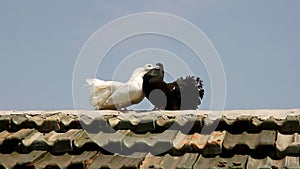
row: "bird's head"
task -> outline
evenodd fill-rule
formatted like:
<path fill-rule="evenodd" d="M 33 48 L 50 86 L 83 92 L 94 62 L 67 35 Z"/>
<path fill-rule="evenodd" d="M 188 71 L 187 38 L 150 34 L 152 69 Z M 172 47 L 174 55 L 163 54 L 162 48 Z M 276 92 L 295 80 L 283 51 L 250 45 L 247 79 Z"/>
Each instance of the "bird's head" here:
<path fill-rule="evenodd" d="M 157 68 L 161 70 L 164 70 L 164 67 L 162 63 L 157 63 L 156 65 L 156 69 Z"/>
<path fill-rule="evenodd" d="M 154 69 L 152 69 L 145 74 L 143 78 L 143 79 L 147 81 L 148 80 L 155 77 L 155 78 L 159 78 L 159 79 L 163 80 L 164 76 L 163 64 L 159 63 L 157 63 Z"/>
<path fill-rule="evenodd" d="M 145 64 L 147 65 L 143 65 L 145 66 L 143 67 L 145 71 L 148 71 L 156 68 L 160 68 L 158 66 L 154 66 L 151 64 Z"/>
<path fill-rule="evenodd" d="M 159 76 L 162 80 L 164 77 L 164 67 L 162 63 L 157 63 L 156 66 L 159 67 Z"/>
<path fill-rule="evenodd" d="M 139 78 L 137 77 L 142 77 L 148 72 L 151 70 L 157 68 L 151 64 L 147 64 L 142 67 L 140 67 L 134 70 L 130 79 L 131 80 L 135 79 L 136 77 Z"/>

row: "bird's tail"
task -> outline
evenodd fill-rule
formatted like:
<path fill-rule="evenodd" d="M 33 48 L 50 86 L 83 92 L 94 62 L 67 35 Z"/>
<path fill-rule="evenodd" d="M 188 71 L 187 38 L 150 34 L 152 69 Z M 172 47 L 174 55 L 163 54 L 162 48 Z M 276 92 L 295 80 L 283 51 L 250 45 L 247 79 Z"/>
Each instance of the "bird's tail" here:
<path fill-rule="evenodd" d="M 182 77 L 176 80 L 176 84 L 177 82 L 179 89 L 180 87 L 181 101 L 181 109 L 197 109 L 197 108 L 201 103 L 201 101 L 204 95 L 203 82 L 199 77 L 189 76 L 185 77 L 187 78 L 182 78 Z"/>
<path fill-rule="evenodd" d="M 93 78 L 89 78 L 91 79 L 86 79 L 86 86 L 99 86 L 105 82 L 105 81 L 99 79 Z"/>
<path fill-rule="evenodd" d="M 86 86 L 90 87 L 90 91 L 89 95 L 91 104 L 92 105 L 98 109 L 100 109 L 96 107 L 101 107 L 101 105 L 102 105 L 109 94 L 110 93 L 109 90 L 110 89 L 107 81 L 105 81 L 98 79 L 93 78 L 89 79 L 86 79 Z"/>
<path fill-rule="evenodd" d="M 201 98 L 202 101 L 204 95 L 203 82 L 199 77 L 196 77 L 196 84 L 198 85 L 196 85 L 198 89 L 199 93 L 199 97 Z"/>

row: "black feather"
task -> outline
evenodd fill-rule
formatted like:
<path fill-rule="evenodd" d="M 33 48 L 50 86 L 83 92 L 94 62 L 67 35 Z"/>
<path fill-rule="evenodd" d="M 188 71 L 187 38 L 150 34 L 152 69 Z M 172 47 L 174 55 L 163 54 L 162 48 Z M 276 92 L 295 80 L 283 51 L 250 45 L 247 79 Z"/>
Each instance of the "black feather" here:
<path fill-rule="evenodd" d="M 187 110 L 196 109 L 201 104 L 201 100 L 204 96 L 203 81 L 198 77 L 188 76 L 185 78 L 180 78 L 175 81 L 171 83 L 167 83 L 163 81 L 164 75 L 163 65 L 158 62 L 159 69 L 153 69 L 146 73 L 143 78 L 143 90 L 145 93 L 145 95 L 148 99 L 155 107 L 159 109 L 172 110 Z"/>

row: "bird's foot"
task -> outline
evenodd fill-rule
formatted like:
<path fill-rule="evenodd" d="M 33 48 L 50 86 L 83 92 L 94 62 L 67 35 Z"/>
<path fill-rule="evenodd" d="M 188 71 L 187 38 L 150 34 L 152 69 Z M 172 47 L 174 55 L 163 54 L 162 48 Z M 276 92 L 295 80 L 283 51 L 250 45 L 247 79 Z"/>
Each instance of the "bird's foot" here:
<path fill-rule="evenodd" d="M 121 108 L 119 108 L 118 111 L 122 113 L 128 113 L 130 111 L 125 107 Z"/>
<path fill-rule="evenodd" d="M 153 111 L 160 110 L 156 107 L 155 107 L 151 110 Z"/>

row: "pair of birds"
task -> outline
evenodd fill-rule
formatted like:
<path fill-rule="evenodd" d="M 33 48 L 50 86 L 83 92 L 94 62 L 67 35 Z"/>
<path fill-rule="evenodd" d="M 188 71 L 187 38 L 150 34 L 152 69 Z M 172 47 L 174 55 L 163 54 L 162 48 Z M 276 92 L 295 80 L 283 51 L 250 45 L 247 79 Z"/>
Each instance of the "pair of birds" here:
<path fill-rule="evenodd" d="M 163 64 L 159 63 L 154 66 L 150 64 L 147 64 L 134 70 L 128 82 L 124 83 L 115 81 L 105 81 L 98 79 L 87 79 L 86 81 L 90 89 L 90 102 L 97 110 L 104 109 L 118 109 L 125 108 L 130 105 L 139 103 L 145 96 L 155 107 L 155 109 L 166 110 L 187 110 L 196 109 L 200 104 L 204 94 L 203 83 L 200 78 L 188 76 L 185 78 L 180 78 L 171 83 L 167 83 L 163 80 L 164 76 L 164 69 Z"/>

